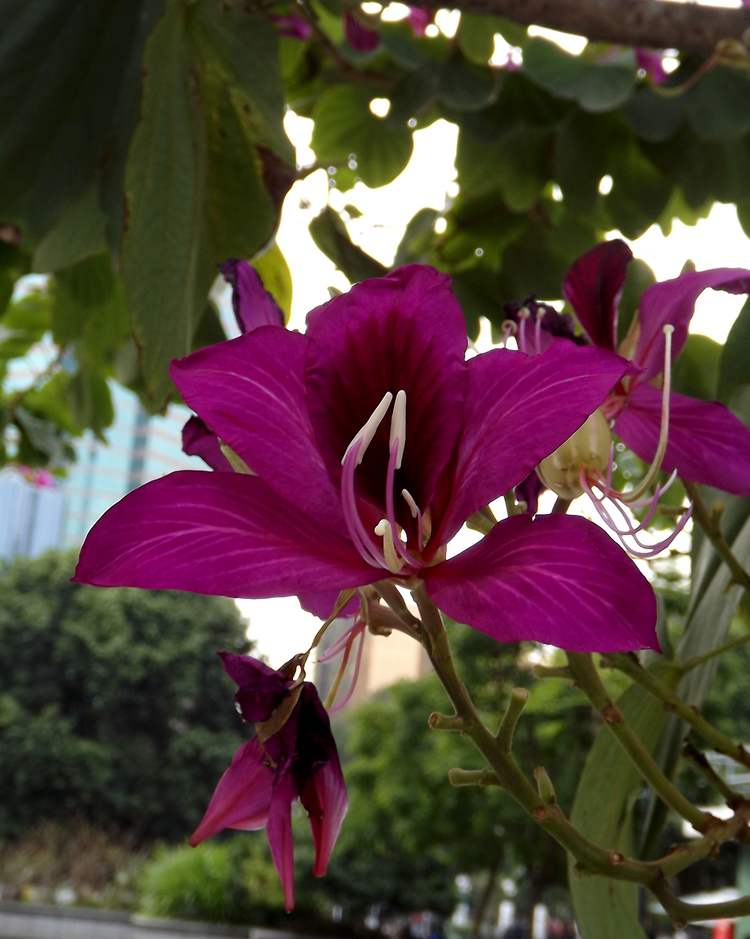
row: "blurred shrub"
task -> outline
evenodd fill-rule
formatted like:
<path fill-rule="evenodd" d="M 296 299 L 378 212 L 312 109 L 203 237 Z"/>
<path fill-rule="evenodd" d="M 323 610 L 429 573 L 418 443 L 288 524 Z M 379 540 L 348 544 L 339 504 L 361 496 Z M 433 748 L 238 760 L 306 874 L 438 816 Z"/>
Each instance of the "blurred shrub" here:
<path fill-rule="evenodd" d="M 193 919 L 218 922 L 265 924 L 283 914 L 283 899 L 280 885 L 264 839 L 260 836 L 205 843 L 197 847 L 162 848 L 144 867 L 140 876 L 139 910 L 151 916 Z"/>
<path fill-rule="evenodd" d="M 0 712 L 0 838 L 18 838 L 41 821 L 65 821 L 73 817 L 147 842 L 157 839 L 182 841 L 196 825 L 217 781 L 243 737 L 242 725 L 232 706 L 233 685 L 224 674 L 215 653 L 222 647 L 242 652 L 247 648 L 246 627 L 235 605 L 227 599 L 164 591 L 102 590 L 70 583 L 76 555 L 66 552 L 50 552 L 36 559 L 19 559 L 0 568 L 0 673 L 3 677 Z"/>

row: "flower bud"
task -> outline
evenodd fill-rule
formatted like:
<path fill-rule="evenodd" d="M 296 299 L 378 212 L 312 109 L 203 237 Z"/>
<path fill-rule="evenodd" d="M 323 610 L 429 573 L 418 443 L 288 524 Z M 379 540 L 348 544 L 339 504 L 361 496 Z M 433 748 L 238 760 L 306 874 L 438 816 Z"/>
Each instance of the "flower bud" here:
<path fill-rule="evenodd" d="M 605 476 L 610 462 L 611 434 L 609 426 L 600 409 L 592 413 L 581 427 L 556 450 L 539 464 L 537 471 L 544 484 L 559 496 L 565 499 L 571 500 L 581 495 L 583 491 L 580 483 L 580 470 L 592 471 L 597 476 Z"/>

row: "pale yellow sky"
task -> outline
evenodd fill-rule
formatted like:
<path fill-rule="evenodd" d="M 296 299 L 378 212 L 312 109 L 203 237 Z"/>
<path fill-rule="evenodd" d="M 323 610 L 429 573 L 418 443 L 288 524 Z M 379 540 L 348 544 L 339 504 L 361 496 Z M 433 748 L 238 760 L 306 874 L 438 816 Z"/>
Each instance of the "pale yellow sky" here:
<path fill-rule="evenodd" d="M 287 197 L 277 240 L 290 267 L 294 286 L 291 328 L 303 329 L 306 312 L 329 298 L 328 286 L 346 290 L 349 282 L 315 246 L 306 225 L 329 202 L 337 210 L 351 203 L 363 214 L 349 224 L 352 238 L 382 263 L 390 265 L 408 220 L 423 206 L 443 210 L 447 196 L 456 194 L 455 171 L 456 127 L 442 120 L 414 134 L 414 154 L 402 174 L 389 185 L 373 191 L 360 183 L 345 194 L 329 187 L 327 171 L 320 169 L 295 184 Z M 635 254 L 649 263 L 660 281 L 677 275 L 688 258 L 700 269 L 724 266 L 750 266 L 750 243 L 740 227 L 734 206 L 716 205 L 708 218 L 689 228 L 678 221 L 667 239 L 655 225 L 632 245 Z M 244 615 L 249 618 L 249 636 L 257 642 L 257 649 L 276 667 L 308 645 L 319 624 L 315 618 L 301 610 L 295 597 L 269 600 L 237 601 Z M 723 342 L 745 299 L 708 290 L 699 300 L 691 329 Z M 311 166 L 315 158 L 309 147 L 313 122 L 289 113 L 284 126 L 297 149 L 298 165 Z M 456 15 L 443 12 L 438 21 L 444 32 L 456 31 Z M 572 49 L 579 39 L 543 31 Z M 483 346 L 488 343 L 489 329 L 484 329 L 479 341 Z M 723 6 L 740 6 L 739 2 L 724 0 Z"/>

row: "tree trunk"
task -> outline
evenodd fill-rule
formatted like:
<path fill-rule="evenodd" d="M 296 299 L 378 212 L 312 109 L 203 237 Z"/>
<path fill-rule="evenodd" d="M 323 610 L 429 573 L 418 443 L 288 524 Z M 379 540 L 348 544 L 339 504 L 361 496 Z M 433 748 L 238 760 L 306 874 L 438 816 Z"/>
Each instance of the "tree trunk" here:
<path fill-rule="evenodd" d="M 498 856 L 487 873 L 487 880 L 480 896 L 474 912 L 472 931 L 472 935 L 473 939 L 480 939 L 484 920 L 491 900 L 494 892 L 500 868 L 500 857 Z"/>

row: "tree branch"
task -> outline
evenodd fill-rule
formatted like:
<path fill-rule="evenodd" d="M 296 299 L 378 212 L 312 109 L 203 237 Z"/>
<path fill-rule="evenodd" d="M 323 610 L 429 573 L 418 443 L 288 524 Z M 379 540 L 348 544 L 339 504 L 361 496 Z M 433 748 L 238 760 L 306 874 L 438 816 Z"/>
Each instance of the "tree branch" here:
<path fill-rule="evenodd" d="M 706 56 L 710 55 L 720 43 L 733 40 L 743 42 L 746 31 L 750 29 L 750 9 L 736 9 L 699 5 L 695 3 L 674 3 L 667 0 L 550 0 L 457 0 L 452 5 L 463 11 L 503 16 L 523 25 L 539 25 L 585 36 L 590 39 L 626 45 L 656 48 L 673 48 Z M 433 0 L 411 0 L 415 5 L 435 10 L 440 5 Z"/>

